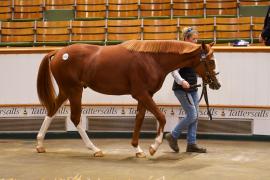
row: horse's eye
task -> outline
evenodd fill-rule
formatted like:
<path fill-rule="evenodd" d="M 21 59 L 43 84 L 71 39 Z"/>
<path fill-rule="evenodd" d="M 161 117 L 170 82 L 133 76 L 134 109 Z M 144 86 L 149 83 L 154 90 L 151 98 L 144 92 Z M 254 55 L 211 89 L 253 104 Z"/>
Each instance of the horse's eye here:
<path fill-rule="evenodd" d="M 209 60 L 208 65 L 213 68 L 215 68 L 215 61 L 213 60 Z"/>

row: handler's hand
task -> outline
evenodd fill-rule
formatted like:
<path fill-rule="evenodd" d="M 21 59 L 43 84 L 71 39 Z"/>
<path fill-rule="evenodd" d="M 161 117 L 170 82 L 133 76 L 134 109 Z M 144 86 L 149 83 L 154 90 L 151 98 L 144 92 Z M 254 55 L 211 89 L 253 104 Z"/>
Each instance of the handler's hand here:
<path fill-rule="evenodd" d="M 182 87 L 186 89 L 190 88 L 190 85 L 187 81 L 183 80 L 182 85 Z"/>

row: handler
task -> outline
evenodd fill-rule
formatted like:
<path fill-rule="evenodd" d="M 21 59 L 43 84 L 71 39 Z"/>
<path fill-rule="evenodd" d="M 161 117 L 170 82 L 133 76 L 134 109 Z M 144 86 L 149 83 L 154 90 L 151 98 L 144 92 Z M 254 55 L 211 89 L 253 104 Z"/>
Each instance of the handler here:
<path fill-rule="evenodd" d="M 197 87 L 193 88 L 189 85 L 197 85 L 197 76 L 195 71 L 191 68 L 182 68 L 171 72 L 174 79 L 173 90 L 175 95 L 179 101 L 186 114 L 186 116 L 181 120 L 178 123 L 171 132 L 166 134 L 165 137 L 167 140 L 171 149 L 175 151 L 175 152 L 179 152 L 179 149 L 177 141 L 183 129 L 187 127 L 187 145 L 186 152 L 206 153 L 206 149 L 198 147 L 196 143 L 196 137 L 198 120 L 199 102 L 198 91 Z M 182 40 L 190 42 L 197 43 L 198 35 L 197 31 L 190 27 L 187 27 L 182 30 Z"/>

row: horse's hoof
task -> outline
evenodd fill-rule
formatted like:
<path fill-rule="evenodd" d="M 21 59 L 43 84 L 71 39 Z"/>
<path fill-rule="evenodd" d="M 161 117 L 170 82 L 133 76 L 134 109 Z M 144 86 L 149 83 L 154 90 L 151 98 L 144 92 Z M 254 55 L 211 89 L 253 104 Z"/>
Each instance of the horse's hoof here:
<path fill-rule="evenodd" d="M 156 151 L 156 150 L 150 146 L 149 148 L 149 152 L 152 157 L 155 153 Z"/>
<path fill-rule="evenodd" d="M 104 155 L 102 151 L 98 151 L 94 153 L 94 157 L 103 157 Z"/>
<path fill-rule="evenodd" d="M 137 154 L 136 152 L 136 157 L 139 158 L 146 158 L 146 156 L 144 152 L 138 152 Z"/>
<path fill-rule="evenodd" d="M 46 151 L 44 147 L 36 147 L 37 152 L 40 153 L 45 153 Z"/>

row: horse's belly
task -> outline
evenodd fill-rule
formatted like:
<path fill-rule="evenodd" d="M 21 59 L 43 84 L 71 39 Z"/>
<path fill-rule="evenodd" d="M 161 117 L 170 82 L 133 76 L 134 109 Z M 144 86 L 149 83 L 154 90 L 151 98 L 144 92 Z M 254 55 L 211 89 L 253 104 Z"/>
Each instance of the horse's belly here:
<path fill-rule="evenodd" d="M 93 85 L 89 85 L 89 89 L 90 88 L 95 91 L 103 94 L 114 95 L 119 95 L 130 94 L 128 90 L 126 89 L 121 88 L 117 87 L 110 86 L 106 87 Z"/>
<path fill-rule="evenodd" d="M 96 91 L 100 93 L 112 95 L 118 95 L 129 94 L 129 89 L 130 89 L 128 84 L 127 81 L 126 81 L 122 79 L 117 79 L 111 78 L 107 77 L 109 78 L 96 78 L 90 82 L 88 84 L 89 87 L 95 91 Z"/>

